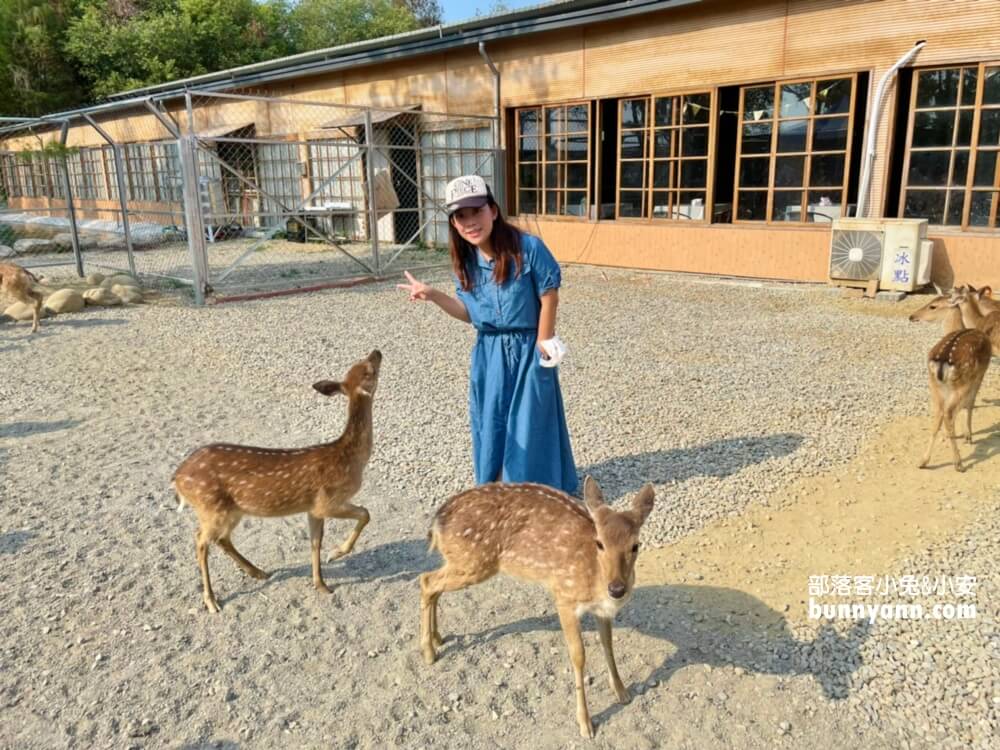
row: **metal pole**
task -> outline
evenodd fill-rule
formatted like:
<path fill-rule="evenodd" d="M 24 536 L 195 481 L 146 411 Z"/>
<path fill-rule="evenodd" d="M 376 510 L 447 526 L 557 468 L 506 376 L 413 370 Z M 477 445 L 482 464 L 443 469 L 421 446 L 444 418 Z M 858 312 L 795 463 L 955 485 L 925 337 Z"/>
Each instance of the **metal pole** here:
<path fill-rule="evenodd" d="M 192 267 L 195 303 L 199 305 L 204 305 L 208 274 L 205 241 L 205 231 L 202 219 L 202 211 L 200 191 L 198 186 L 197 149 L 195 137 L 189 135 L 178 140 L 178 146 L 181 162 L 183 181 L 183 197 L 188 239 L 189 253 Z"/>
<path fill-rule="evenodd" d="M 129 223 L 124 162 L 120 145 L 89 115 L 84 114 L 84 118 L 112 148 L 117 190 L 119 197 L 119 207 L 122 219 L 122 224 L 125 242 L 128 266 L 130 273 L 133 277 L 137 276 L 134 258 L 134 251 Z"/>
<path fill-rule="evenodd" d="M 371 109 L 365 109 L 365 138 L 367 150 L 367 173 L 369 198 L 370 230 L 372 245 L 373 264 L 376 275 L 381 275 L 382 271 L 379 256 L 378 215 L 376 202 L 374 157 L 375 153 Z"/>
<path fill-rule="evenodd" d="M 485 61 L 494 77 L 495 111 L 495 119 L 493 125 L 494 134 L 493 177 L 494 198 L 498 203 L 502 211 L 506 212 L 506 192 L 503 168 L 505 161 L 501 159 L 502 153 L 501 123 L 502 119 L 501 96 L 501 75 L 488 53 L 484 42 L 479 42 L 478 46 L 479 52 Z"/>
<path fill-rule="evenodd" d="M 85 274 L 81 252 L 75 210 L 72 195 L 68 167 L 68 160 L 64 151 L 60 159 L 62 163 L 62 174 L 63 186 L 66 199 L 70 228 L 71 240 L 78 276 L 82 278 Z M 69 121 L 64 121 L 61 128 L 59 144 L 65 147 L 68 136 Z"/>

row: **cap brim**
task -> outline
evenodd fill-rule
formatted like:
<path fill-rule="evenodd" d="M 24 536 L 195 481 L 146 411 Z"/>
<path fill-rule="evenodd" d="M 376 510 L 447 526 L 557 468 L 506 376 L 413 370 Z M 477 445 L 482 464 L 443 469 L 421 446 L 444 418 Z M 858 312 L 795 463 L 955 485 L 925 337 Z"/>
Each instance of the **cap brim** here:
<path fill-rule="evenodd" d="M 473 196 L 461 199 L 447 206 L 448 213 L 451 214 L 463 208 L 480 208 L 488 203 L 488 196 Z"/>

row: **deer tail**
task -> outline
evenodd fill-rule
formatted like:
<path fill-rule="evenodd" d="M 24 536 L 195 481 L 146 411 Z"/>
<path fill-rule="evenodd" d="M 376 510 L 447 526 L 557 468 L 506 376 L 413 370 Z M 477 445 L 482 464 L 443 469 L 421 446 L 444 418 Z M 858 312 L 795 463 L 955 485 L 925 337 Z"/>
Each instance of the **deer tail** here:
<path fill-rule="evenodd" d="M 175 482 L 171 483 L 178 501 L 178 504 L 176 510 L 178 512 L 182 512 L 183 508 L 187 501 L 177 488 Z"/>
<path fill-rule="evenodd" d="M 427 535 L 429 545 L 427 552 L 430 553 L 434 551 L 439 551 L 437 521 L 435 521 Z"/>

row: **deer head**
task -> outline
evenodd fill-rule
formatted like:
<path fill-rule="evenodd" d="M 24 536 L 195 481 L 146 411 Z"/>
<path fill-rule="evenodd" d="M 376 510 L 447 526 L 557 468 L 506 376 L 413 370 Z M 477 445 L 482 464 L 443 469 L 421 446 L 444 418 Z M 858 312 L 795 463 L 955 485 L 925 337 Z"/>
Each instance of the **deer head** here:
<path fill-rule="evenodd" d="M 652 485 L 647 483 L 633 500 L 631 509 L 619 512 L 607 506 L 600 488 L 592 478 L 587 477 L 584 484 L 584 499 L 595 525 L 597 558 L 600 574 L 599 580 L 607 583 L 607 593 L 613 599 L 621 599 L 631 592 L 634 582 L 634 568 L 639 549 L 639 532 L 654 506 L 654 491 Z"/>
<path fill-rule="evenodd" d="M 313 384 L 313 388 L 320 393 L 327 396 L 331 396 L 337 393 L 342 393 L 350 399 L 361 396 L 371 398 L 374 394 L 377 387 L 382 356 L 379 350 L 373 350 L 367 357 L 354 364 L 348 372 L 343 381 L 323 380 Z"/>

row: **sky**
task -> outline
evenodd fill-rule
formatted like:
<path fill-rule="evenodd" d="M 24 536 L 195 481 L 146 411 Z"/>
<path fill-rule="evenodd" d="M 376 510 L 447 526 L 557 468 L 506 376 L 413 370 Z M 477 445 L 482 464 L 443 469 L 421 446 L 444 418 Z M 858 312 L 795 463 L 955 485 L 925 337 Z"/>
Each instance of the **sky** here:
<path fill-rule="evenodd" d="M 477 10 L 487 16 L 495 4 L 494 0 L 440 0 L 443 8 L 443 19 L 445 23 L 449 23 L 466 19 L 476 15 Z M 515 10 L 527 6 L 540 4 L 546 0 L 503 0 L 503 4 L 510 10 Z"/>

